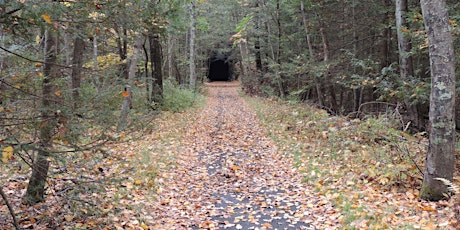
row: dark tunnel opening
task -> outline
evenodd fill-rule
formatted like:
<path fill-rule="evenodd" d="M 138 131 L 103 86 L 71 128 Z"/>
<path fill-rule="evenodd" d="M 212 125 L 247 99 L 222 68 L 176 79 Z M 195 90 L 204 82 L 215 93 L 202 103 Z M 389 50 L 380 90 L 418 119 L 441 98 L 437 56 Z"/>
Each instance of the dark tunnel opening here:
<path fill-rule="evenodd" d="M 209 71 L 208 77 L 210 81 L 229 81 L 231 80 L 231 76 L 229 63 L 224 60 L 215 60 L 210 62 Z"/>
<path fill-rule="evenodd" d="M 224 52 L 214 51 L 209 59 L 208 74 L 207 78 L 208 76 L 209 81 L 232 81 L 233 79 L 233 69 L 232 62 L 230 56 L 231 52 Z"/>

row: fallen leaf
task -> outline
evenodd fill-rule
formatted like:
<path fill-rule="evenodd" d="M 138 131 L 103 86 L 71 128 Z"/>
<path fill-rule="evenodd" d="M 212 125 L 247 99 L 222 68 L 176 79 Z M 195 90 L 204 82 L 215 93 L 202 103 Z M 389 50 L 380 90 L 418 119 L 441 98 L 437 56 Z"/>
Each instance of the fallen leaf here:
<path fill-rule="evenodd" d="M 4 148 L 2 154 L 2 161 L 3 163 L 7 163 L 8 161 L 12 159 L 14 150 L 12 146 L 8 146 Z"/>
<path fill-rule="evenodd" d="M 65 221 L 70 222 L 72 222 L 74 218 L 74 216 L 70 215 L 64 215 L 64 217 Z"/>
<path fill-rule="evenodd" d="M 122 96 L 123 97 L 129 97 L 130 95 L 131 94 L 127 91 L 123 91 L 120 93 Z"/>
<path fill-rule="evenodd" d="M 46 23 L 51 24 L 52 24 L 51 18 L 49 14 L 47 13 L 43 14 L 41 16 L 44 20 Z"/>

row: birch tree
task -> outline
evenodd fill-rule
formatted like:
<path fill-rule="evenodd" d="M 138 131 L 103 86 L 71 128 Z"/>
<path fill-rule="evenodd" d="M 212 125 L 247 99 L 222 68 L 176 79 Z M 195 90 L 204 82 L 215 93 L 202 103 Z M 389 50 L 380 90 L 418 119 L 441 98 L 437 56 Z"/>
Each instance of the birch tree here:
<path fill-rule="evenodd" d="M 396 23 L 396 27 L 398 43 L 399 57 L 399 67 L 401 79 L 405 81 L 410 81 L 410 78 L 414 76 L 412 59 L 410 54 L 411 48 L 412 50 L 411 43 L 409 38 L 408 29 L 408 24 L 405 17 L 407 12 L 408 4 L 407 0 L 396 0 L 396 7 L 395 11 Z M 416 107 L 407 99 L 406 98 L 405 103 L 408 110 L 411 122 L 413 122 L 415 126 L 419 126 L 418 117 L 418 112 Z"/>
<path fill-rule="evenodd" d="M 117 130 L 120 131 L 126 129 L 127 125 L 127 119 L 130 108 L 131 102 L 132 90 L 131 86 L 132 87 L 137 69 L 138 57 L 141 51 L 143 42 L 144 40 L 143 36 L 140 34 L 136 37 L 133 53 L 131 57 L 130 63 L 128 71 L 128 80 L 127 84 L 125 88 L 126 90 L 123 95 L 124 97 L 122 104 L 120 118 Z"/>
<path fill-rule="evenodd" d="M 443 199 L 448 192 L 447 186 L 437 178 L 441 178 L 452 181 L 455 168 L 455 156 L 454 156 L 456 137 L 454 117 L 455 107 L 455 57 L 452 37 L 449 26 L 449 19 L 445 0 L 439 0 L 435 1 L 427 0 L 421 0 L 421 7 L 426 31 L 428 36 L 431 76 L 431 86 L 429 120 L 431 128 L 430 132 L 428 153 L 422 188 L 420 194 L 421 198 L 427 200 L 438 200 Z"/>

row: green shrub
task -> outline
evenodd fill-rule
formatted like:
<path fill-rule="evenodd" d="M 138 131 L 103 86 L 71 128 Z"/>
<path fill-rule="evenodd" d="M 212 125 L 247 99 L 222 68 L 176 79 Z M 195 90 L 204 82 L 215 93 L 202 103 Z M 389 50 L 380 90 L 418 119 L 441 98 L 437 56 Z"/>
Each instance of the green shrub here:
<path fill-rule="evenodd" d="M 160 109 L 166 111 L 179 112 L 184 110 L 194 105 L 198 102 L 203 101 L 203 96 L 197 93 L 192 90 L 179 86 L 173 82 L 167 80 L 164 85 L 164 91 L 163 100 L 161 104 Z"/>

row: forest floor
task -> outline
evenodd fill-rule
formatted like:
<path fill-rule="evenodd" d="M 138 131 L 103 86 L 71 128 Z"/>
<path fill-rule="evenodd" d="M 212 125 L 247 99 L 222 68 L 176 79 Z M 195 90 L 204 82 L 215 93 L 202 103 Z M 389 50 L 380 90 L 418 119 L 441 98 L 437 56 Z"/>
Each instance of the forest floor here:
<path fill-rule="evenodd" d="M 281 101 L 243 96 L 238 82 L 228 83 L 207 83 L 207 103 L 201 107 L 178 113 L 164 112 L 153 120 L 150 132 L 143 131 L 142 136 L 120 134 L 121 143 L 114 143 L 103 150 L 69 156 L 65 164 L 60 161 L 52 162 L 46 202 L 28 208 L 20 203 L 27 184 L 27 168 L 17 161 L 5 166 L 0 181 L 15 211 L 20 226 L 25 229 L 459 229 L 459 200 L 457 196 L 447 201 L 435 202 L 420 201 L 418 195 L 421 179 L 419 169 L 422 165 L 427 143 L 424 135 L 409 135 L 392 128 L 392 120 L 372 119 L 361 120 L 330 116 L 324 111 L 303 105 L 294 105 Z M 13 229 L 7 207 L 1 199 L 0 208 L 0 229 Z M 457 173 L 454 183 L 460 183 Z"/>

